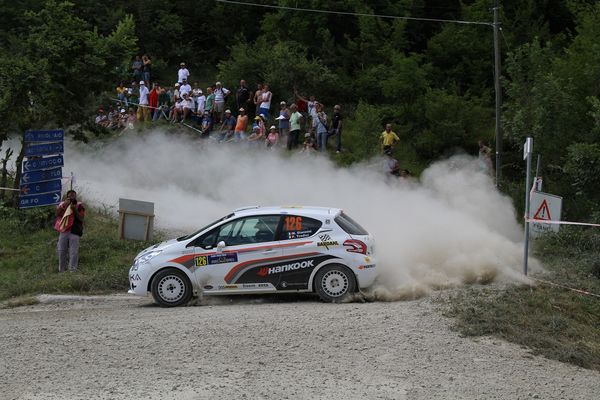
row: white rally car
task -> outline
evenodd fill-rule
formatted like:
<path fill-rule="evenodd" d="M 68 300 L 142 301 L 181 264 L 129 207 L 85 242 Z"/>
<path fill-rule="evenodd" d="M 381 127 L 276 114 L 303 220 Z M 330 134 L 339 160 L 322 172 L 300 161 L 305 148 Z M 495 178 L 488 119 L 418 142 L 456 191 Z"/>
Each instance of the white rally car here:
<path fill-rule="evenodd" d="M 376 277 L 376 263 L 373 237 L 340 209 L 309 207 L 249 207 L 240 209 L 189 235 L 170 240 L 147 248 L 137 255 L 129 272 L 130 294 L 147 296 L 149 292 L 160 306 L 176 306 L 184 304 L 201 291 L 205 295 L 229 295 L 234 294 L 288 292 L 315 292 L 325 301 L 334 302 L 339 301 L 347 295 L 372 285 Z"/>

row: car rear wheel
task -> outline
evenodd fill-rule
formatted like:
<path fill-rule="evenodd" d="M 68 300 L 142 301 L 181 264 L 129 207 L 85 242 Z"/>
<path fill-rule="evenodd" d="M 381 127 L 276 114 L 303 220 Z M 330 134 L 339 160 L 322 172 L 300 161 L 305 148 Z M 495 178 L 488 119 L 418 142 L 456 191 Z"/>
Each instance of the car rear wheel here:
<path fill-rule="evenodd" d="M 335 264 L 337 265 L 329 265 L 322 268 L 317 272 L 315 279 L 315 289 L 320 298 L 326 302 L 340 302 L 350 294 L 356 290 L 356 281 L 354 275 L 347 267 Z"/>
<path fill-rule="evenodd" d="M 187 276 L 181 271 L 174 269 L 165 269 L 157 273 L 152 280 L 151 291 L 154 299 L 157 304 L 163 307 L 173 307 L 188 303 L 192 296 L 192 286 Z"/>

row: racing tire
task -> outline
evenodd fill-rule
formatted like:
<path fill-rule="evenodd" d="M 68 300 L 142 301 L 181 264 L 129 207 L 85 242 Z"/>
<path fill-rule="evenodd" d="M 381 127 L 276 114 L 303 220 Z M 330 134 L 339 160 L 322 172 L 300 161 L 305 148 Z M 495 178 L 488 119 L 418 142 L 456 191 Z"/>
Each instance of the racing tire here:
<path fill-rule="evenodd" d="M 151 292 L 155 302 L 162 307 L 174 307 L 188 303 L 192 297 L 193 291 L 192 285 L 187 276 L 183 272 L 172 268 L 159 271 L 154 277 L 151 284 Z"/>
<path fill-rule="evenodd" d="M 356 280 L 354 274 L 345 266 L 335 264 L 333 265 L 328 265 L 320 269 L 316 274 L 314 284 L 315 290 L 323 302 L 337 303 L 341 302 L 350 294 L 356 291 Z"/>

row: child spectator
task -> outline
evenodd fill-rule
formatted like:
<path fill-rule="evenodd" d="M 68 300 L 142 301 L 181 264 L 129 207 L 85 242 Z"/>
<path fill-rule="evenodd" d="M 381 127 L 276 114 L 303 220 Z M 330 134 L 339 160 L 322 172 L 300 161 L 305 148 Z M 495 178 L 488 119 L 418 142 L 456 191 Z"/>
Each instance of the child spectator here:
<path fill-rule="evenodd" d="M 201 128 L 201 136 L 203 137 L 207 137 L 211 134 L 213 124 L 211 115 L 209 111 L 205 111 L 202 119 Z"/>
<path fill-rule="evenodd" d="M 392 131 L 392 125 L 387 123 L 385 129 L 382 133 L 380 139 L 382 143 L 382 147 L 384 154 L 387 150 L 391 151 L 396 143 L 397 144 L 400 140 L 396 133 Z"/>

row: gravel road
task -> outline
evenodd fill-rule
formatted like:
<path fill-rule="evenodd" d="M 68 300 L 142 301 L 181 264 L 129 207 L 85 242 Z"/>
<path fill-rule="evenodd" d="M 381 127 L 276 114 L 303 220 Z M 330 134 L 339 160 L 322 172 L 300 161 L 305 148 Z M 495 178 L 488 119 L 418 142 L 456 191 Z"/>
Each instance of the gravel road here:
<path fill-rule="evenodd" d="M 0 310 L 0 399 L 382 399 L 597 399 L 600 392 L 600 373 L 531 355 L 526 349 L 494 338 L 465 339 L 449 329 L 449 321 L 440 315 L 439 304 L 428 298 L 407 302 L 324 304 L 312 298 L 294 297 L 276 301 L 268 297 L 243 301 L 228 299 L 213 300 L 208 305 L 169 309 L 154 307 L 150 300 L 116 295 L 84 297 L 45 296 L 39 305 Z"/>

